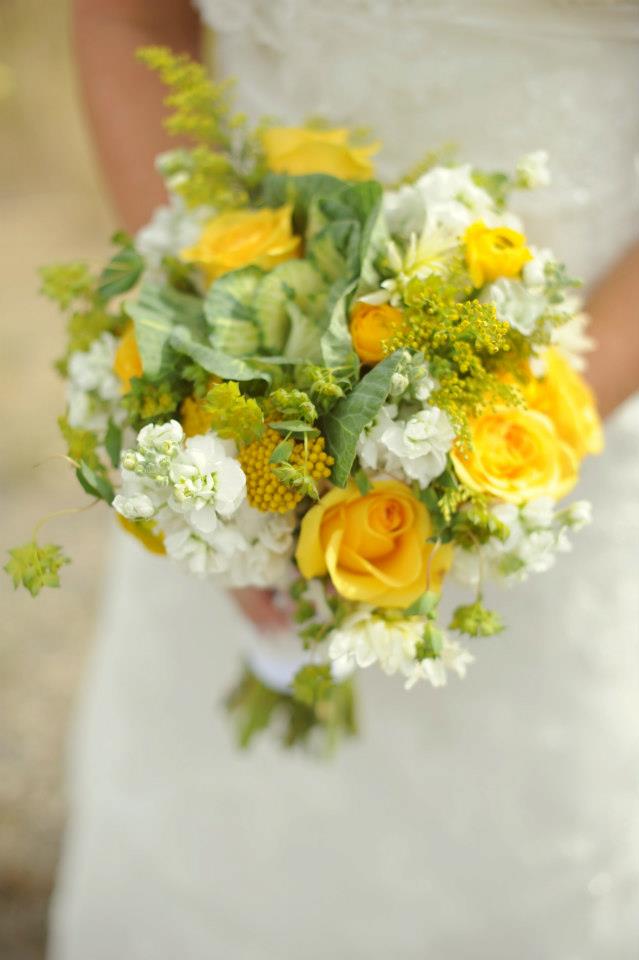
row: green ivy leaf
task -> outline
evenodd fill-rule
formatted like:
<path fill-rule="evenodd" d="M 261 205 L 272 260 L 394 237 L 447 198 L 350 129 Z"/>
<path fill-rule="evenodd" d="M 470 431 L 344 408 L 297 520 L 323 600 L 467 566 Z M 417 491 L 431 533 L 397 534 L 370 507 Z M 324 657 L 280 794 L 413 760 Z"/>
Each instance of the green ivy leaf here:
<path fill-rule="evenodd" d="M 355 457 L 358 440 L 365 427 L 374 419 L 387 397 L 390 387 L 392 377 L 401 360 L 401 352 L 396 352 L 384 360 L 367 373 L 348 396 L 338 401 L 323 420 L 323 432 L 327 441 L 328 452 L 335 460 L 332 472 L 332 480 L 337 486 L 346 487 Z"/>
<path fill-rule="evenodd" d="M 115 254 L 100 275 L 98 280 L 97 293 L 103 300 L 108 300 L 133 288 L 138 281 L 143 271 L 145 264 L 144 259 L 132 245 L 127 245 Z M 122 235 L 116 235 L 120 241 L 126 238 Z"/>
<path fill-rule="evenodd" d="M 353 478 L 361 495 L 364 496 L 370 492 L 372 488 L 372 484 L 366 473 L 361 468 L 353 474 Z"/>
<path fill-rule="evenodd" d="M 275 448 L 269 459 L 269 463 L 279 463 L 288 460 L 293 451 L 294 445 L 292 440 L 282 440 Z"/>
<path fill-rule="evenodd" d="M 89 495 L 103 500 L 109 505 L 112 503 L 115 493 L 112 485 L 105 475 L 93 470 L 86 462 L 82 461 L 79 467 L 76 471 L 76 476 L 82 487 Z"/>
<path fill-rule="evenodd" d="M 63 554 L 59 546 L 52 544 L 48 544 L 41 546 L 34 540 L 21 546 L 9 550 L 9 560 L 3 569 L 12 578 L 15 589 L 22 586 L 35 598 L 43 587 L 57 588 L 60 584 L 59 571 L 62 566 L 71 562 L 69 558 Z"/>
<path fill-rule="evenodd" d="M 311 436 L 318 436 L 319 432 L 316 428 L 301 420 L 284 420 L 282 421 L 273 421 L 268 424 L 271 428 L 284 433 L 302 433 Z"/>
<path fill-rule="evenodd" d="M 109 420 L 104 442 L 104 446 L 111 462 L 112 466 L 117 469 L 119 465 L 122 442 L 122 431 L 120 427 L 116 425 L 113 420 Z"/>

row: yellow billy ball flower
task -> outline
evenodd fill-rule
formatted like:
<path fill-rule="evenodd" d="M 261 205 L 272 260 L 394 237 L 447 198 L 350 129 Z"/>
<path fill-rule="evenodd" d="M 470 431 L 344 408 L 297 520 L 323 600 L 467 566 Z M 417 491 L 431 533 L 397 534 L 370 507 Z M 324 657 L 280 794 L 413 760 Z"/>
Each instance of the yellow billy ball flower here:
<path fill-rule="evenodd" d="M 523 265 L 533 257 L 526 245 L 526 237 L 521 233 L 504 226 L 489 229 L 482 220 L 474 222 L 466 231 L 463 238 L 466 261 L 473 284 L 477 288 L 500 277 L 515 277 L 519 275 Z"/>
<path fill-rule="evenodd" d="M 262 143 L 265 151 L 267 166 L 271 171 L 296 175 L 323 173 L 347 180 L 365 180 L 373 178 L 373 169 L 370 158 L 379 148 L 379 142 L 362 147 L 349 146 L 349 130 L 340 128 L 326 130 L 286 127 L 269 127 L 262 134 Z"/>
<path fill-rule="evenodd" d="M 292 510 L 303 497 L 304 493 L 282 483 L 275 474 L 270 458 L 282 438 L 278 431 L 268 428 L 261 438 L 247 445 L 239 451 L 238 458 L 246 477 L 247 495 L 250 505 L 261 511 L 284 513 Z M 295 441 L 289 461 L 292 466 L 305 472 L 316 481 L 329 478 L 334 460 L 324 451 L 324 438 L 320 436 L 307 441 L 306 451 L 303 441 Z"/>
<path fill-rule="evenodd" d="M 184 260 L 198 264 L 211 282 L 226 273 L 250 265 L 256 265 L 266 271 L 285 261 L 299 256 L 301 241 L 292 231 L 292 205 L 286 204 L 280 208 L 246 209 L 228 211 L 217 216 L 206 224 L 197 243 L 181 252 Z"/>

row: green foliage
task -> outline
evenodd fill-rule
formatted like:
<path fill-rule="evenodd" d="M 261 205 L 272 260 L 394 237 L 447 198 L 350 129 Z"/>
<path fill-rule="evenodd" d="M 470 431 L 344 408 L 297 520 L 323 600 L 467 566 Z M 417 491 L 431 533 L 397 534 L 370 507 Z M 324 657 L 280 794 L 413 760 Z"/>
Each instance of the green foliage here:
<path fill-rule="evenodd" d="M 238 382 L 232 381 L 213 385 L 207 394 L 204 403 L 204 408 L 212 417 L 211 426 L 222 438 L 235 440 L 238 444 L 247 444 L 259 438 L 264 433 L 264 417 L 259 405 L 255 399 L 241 395 Z"/>
<path fill-rule="evenodd" d="M 306 391 L 321 413 L 325 413 L 340 399 L 345 396 L 345 391 L 350 385 L 351 380 L 347 373 L 348 371 L 311 364 L 298 367 L 295 373 L 296 383 L 302 390 Z"/>
<path fill-rule="evenodd" d="M 127 411 L 129 424 L 137 431 L 147 424 L 152 422 L 156 423 L 165 422 L 177 416 L 179 406 L 182 400 L 190 394 L 190 386 L 188 382 L 169 378 L 156 382 L 144 377 L 132 379 L 129 392 L 122 397 L 122 404 Z"/>
<path fill-rule="evenodd" d="M 320 498 L 316 482 L 306 467 L 298 467 L 288 462 L 284 461 L 273 465 L 272 472 L 280 482 L 301 494 L 303 496 L 307 496 L 316 501 Z"/>
<path fill-rule="evenodd" d="M 348 396 L 340 400 L 323 419 L 322 430 L 326 438 L 328 451 L 335 461 L 332 473 L 332 480 L 338 486 L 343 487 L 347 484 L 355 457 L 358 440 L 362 431 L 375 417 L 387 397 L 393 375 L 401 361 L 401 353 L 395 353 L 388 357 L 367 373 Z"/>
<path fill-rule="evenodd" d="M 474 171 L 472 175 L 473 181 L 490 195 L 498 210 L 504 210 L 510 193 L 515 185 L 511 177 L 503 172 L 495 171 L 491 172 L 481 171 Z"/>
<path fill-rule="evenodd" d="M 324 326 L 328 287 L 324 279 L 309 261 L 293 259 L 279 265 L 264 275 L 251 303 L 259 332 L 261 350 L 275 355 L 281 353 L 292 361 L 320 359 L 320 336 Z"/>
<path fill-rule="evenodd" d="M 72 304 L 91 298 L 94 282 L 87 264 L 80 261 L 42 267 L 39 272 L 42 281 L 40 292 L 53 301 L 63 310 L 68 309 Z"/>
<path fill-rule="evenodd" d="M 343 736 L 353 736 L 356 732 L 355 704 L 352 685 L 348 683 L 335 684 L 329 679 L 327 684 L 325 673 L 329 667 L 303 667 L 293 682 L 295 693 L 283 693 L 267 687 L 247 668 L 226 699 L 227 710 L 235 717 L 239 746 L 248 747 L 259 733 L 270 727 L 277 731 L 282 745 L 288 747 L 310 745 L 311 734 L 319 735 L 321 749 L 329 753 Z"/>
<path fill-rule="evenodd" d="M 475 549 L 478 545 L 486 543 L 492 536 L 504 541 L 510 535 L 507 527 L 497 518 L 489 508 L 489 501 L 486 496 L 464 486 L 458 479 L 449 460 L 446 470 L 424 490 L 414 484 L 414 494 L 428 509 L 434 528 L 433 540 L 446 544 L 452 541 L 466 549 Z"/>
<path fill-rule="evenodd" d="M 154 284 L 146 283 L 141 288 L 136 299 L 126 303 L 126 313 L 134 320 L 136 340 L 146 380 L 162 380 L 174 369 L 173 348 L 171 342 L 172 334 L 178 325 L 197 335 L 204 337 L 206 331 L 201 300 L 197 297 Z"/>
<path fill-rule="evenodd" d="M 104 442 L 104 446 L 112 466 L 117 469 L 119 465 L 122 442 L 122 429 L 110 419 L 106 432 Z"/>
<path fill-rule="evenodd" d="M 102 272 L 98 280 L 97 291 L 98 296 L 106 301 L 113 297 L 127 292 L 135 286 L 143 271 L 145 264 L 144 258 L 135 250 L 132 240 L 125 234 L 116 234 L 113 241 L 120 244 L 120 249 L 112 258 Z"/>
<path fill-rule="evenodd" d="M 397 189 L 404 185 L 409 185 L 414 183 L 421 177 L 432 169 L 437 166 L 450 166 L 454 164 L 457 152 L 457 145 L 451 142 L 443 144 L 440 148 L 427 151 L 421 159 L 409 169 L 407 173 L 391 185 L 391 189 Z"/>
<path fill-rule="evenodd" d="M 9 560 L 3 569 L 12 578 L 15 589 L 22 585 L 33 597 L 38 595 L 42 588 L 47 587 L 55 588 L 60 586 L 59 575 L 60 568 L 70 562 L 69 558 L 63 554 L 60 547 L 53 544 L 40 545 L 33 540 L 23 545 L 9 550 Z"/>
<path fill-rule="evenodd" d="M 289 460 L 294 448 L 294 441 L 289 439 L 280 442 L 275 448 L 268 461 L 273 464 L 281 463 Z"/>
<path fill-rule="evenodd" d="M 232 109 L 232 81 L 214 82 L 205 67 L 183 54 L 175 54 L 166 47 L 147 47 L 138 51 L 138 58 L 158 74 L 169 90 L 164 102 L 171 112 L 164 125 L 171 134 L 188 137 L 196 143 L 195 148 L 174 150 L 160 158 L 160 169 L 170 189 L 183 197 L 189 206 L 209 205 L 218 209 L 245 205 L 264 172 L 264 163 L 259 128 L 248 131 L 246 118 Z"/>
<path fill-rule="evenodd" d="M 42 282 L 40 292 L 55 302 L 62 311 L 70 311 L 67 321 L 66 349 L 63 355 L 56 363 L 56 367 L 62 375 L 66 376 L 69 356 L 75 352 L 88 350 L 95 339 L 105 332 L 118 333 L 124 326 L 123 318 L 117 313 L 111 315 L 106 308 L 105 301 L 98 288 L 98 284 L 85 263 L 76 261 L 65 264 L 52 265 L 41 268 L 39 272 Z"/>
<path fill-rule="evenodd" d="M 82 460 L 76 470 L 76 477 L 82 487 L 90 496 L 104 500 L 109 506 L 112 502 L 115 494 L 113 487 L 105 473 L 104 468 L 100 469 L 94 469 Z"/>
<path fill-rule="evenodd" d="M 331 674 L 330 665 L 326 664 L 319 665 L 307 664 L 298 671 L 293 680 L 293 696 L 299 702 L 311 707 L 315 707 L 319 703 L 329 698 L 334 684 Z"/>
<path fill-rule="evenodd" d="M 521 395 L 516 385 L 504 380 L 504 370 L 517 376 L 530 348 L 525 339 L 516 337 L 509 324 L 497 317 L 493 303 L 484 304 L 475 299 L 459 300 L 458 284 L 433 275 L 424 280 L 413 278 L 403 292 L 407 307 L 402 324 L 387 345 L 388 352 L 406 348 L 428 357 L 429 369 L 439 385 L 432 395 L 430 402 L 448 412 L 463 440 L 467 437 L 468 420 L 478 415 L 485 406 L 497 404 L 512 405 L 521 401 Z"/>
<path fill-rule="evenodd" d="M 91 431 L 71 427 L 65 415 L 58 418 L 58 427 L 67 445 L 67 456 L 76 463 L 83 461 L 93 469 L 100 469 L 102 465 L 97 450 L 99 442 L 98 437 Z"/>
<path fill-rule="evenodd" d="M 431 620 L 427 620 L 424 626 L 422 640 L 416 644 L 415 657 L 416 661 L 421 661 L 425 659 L 437 659 L 441 656 L 444 640 L 444 635 L 442 630 Z"/>
<path fill-rule="evenodd" d="M 364 496 L 370 492 L 372 488 L 372 484 L 367 475 L 362 469 L 358 469 L 353 472 L 353 478 L 361 495 Z"/>
<path fill-rule="evenodd" d="M 504 627 L 502 620 L 496 612 L 488 610 L 479 599 L 470 605 L 460 605 L 454 610 L 452 619 L 449 626 L 450 628 L 473 637 L 482 637 L 491 636 L 503 631 Z"/>
<path fill-rule="evenodd" d="M 302 421 L 308 424 L 314 423 L 317 418 L 318 414 L 315 406 L 306 393 L 295 388 L 282 387 L 272 392 L 270 396 L 270 401 L 273 405 L 285 418 Z"/>
<path fill-rule="evenodd" d="M 102 304 L 96 302 L 94 306 L 82 311 L 72 313 L 67 322 L 67 338 L 65 355 L 58 363 L 61 372 L 65 373 L 69 356 L 73 353 L 87 351 L 91 345 L 102 333 L 109 332 L 118 333 L 124 326 L 124 320 L 121 316 L 110 314 Z"/>

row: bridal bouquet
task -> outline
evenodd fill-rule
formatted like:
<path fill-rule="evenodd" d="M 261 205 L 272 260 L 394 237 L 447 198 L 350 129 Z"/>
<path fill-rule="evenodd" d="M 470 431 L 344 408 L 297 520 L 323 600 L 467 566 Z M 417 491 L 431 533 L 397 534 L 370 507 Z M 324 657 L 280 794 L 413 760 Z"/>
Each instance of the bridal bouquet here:
<path fill-rule="evenodd" d="M 588 340 L 574 282 L 548 250 L 534 247 L 507 206 L 509 191 L 547 182 L 544 153 L 527 156 L 512 175 L 439 162 L 432 156 L 397 185 L 384 186 L 373 177 L 372 158 L 378 146 L 355 132 L 312 122 L 301 128 L 250 124 L 231 110 L 229 85 L 212 83 L 200 66 L 157 47 L 140 54 L 170 88 L 168 128 L 197 142 L 158 158 L 171 200 L 134 239 L 118 233 L 113 259 L 96 275 L 83 262 L 43 269 L 43 289 L 69 316 L 67 349 L 57 366 L 68 381 L 68 404 L 59 424 L 79 483 L 89 496 L 110 504 L 119 523 L 147 549 L 232 587 L 256 586 L 288 595 L 299 637 L 301 665 L 285 690 L 271 690 L 249 666 L 227 702 L 237 716 L 242 742 L 275 719 L 287 743 L 303 740 L 318 726 L 332 735 L 355 728 L 352 673 L 375 665 L 410 688 L 423 681 L 440 687 L 451 672 L 462 676 L 473 658 L 468 645 L 504 629 L 500 617 L 482 601 L 488 580 L 516 581 L 551 567 L 556 553 L 569 549 L 567 533 L 588 521 L 588 503 L 562 503 L 577 482 L 580 460 L 602 448 L 601 428 L 591 393 L 579 374 Z M 6 570 L 35 595 L 44 586 L 57 586 L 60 567 L 68 561 L 59 547 L 34 540 L 12 551 Z M 438 609 L 453 577 L 467 586 L 469 596 L 444 619 Z"/>

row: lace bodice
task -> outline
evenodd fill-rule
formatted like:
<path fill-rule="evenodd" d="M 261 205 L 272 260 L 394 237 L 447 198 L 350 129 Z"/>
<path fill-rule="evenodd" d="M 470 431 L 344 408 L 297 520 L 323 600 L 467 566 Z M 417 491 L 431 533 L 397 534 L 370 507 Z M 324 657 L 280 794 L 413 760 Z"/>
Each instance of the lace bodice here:
<path fill-rule="evenodd" d="M 433 147 L 456 143 L 460 157 L 491 168 L 508 167 L 522 154 L 541 147 L 550 150 L 553 185 L 542 193 L 521 198 L 519 205 L 533 239 L 554 247 L 575 272 L 587 279 L 599 273 L 636 232 L 639 197 L 639 8 L 637 0 L 490 0 L 310 0 L 196 0 L 207 23 L 215 31 L 217 72 L 237 76 L 241 105 L 252 115 L 268 114 L 290 124 L 317 113 L 335 122 L 370 125 L 385 143 L 378 166 L 382 176 L 393 177 Z"/>

